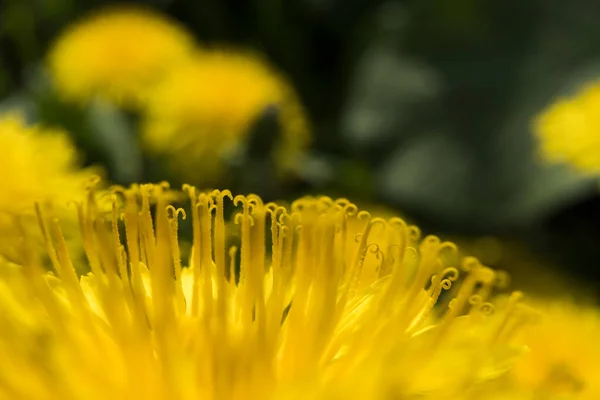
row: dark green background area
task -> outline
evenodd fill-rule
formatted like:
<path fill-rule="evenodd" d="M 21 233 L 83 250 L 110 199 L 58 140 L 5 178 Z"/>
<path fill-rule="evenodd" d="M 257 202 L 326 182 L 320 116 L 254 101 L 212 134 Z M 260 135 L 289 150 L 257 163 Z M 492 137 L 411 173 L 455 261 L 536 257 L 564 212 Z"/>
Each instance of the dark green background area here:
<path fill-rule="evenodd" d="M 421 225 L 428 232 L 465 238 L 494 235 L 528 249 L 534 259 L 587 279 L 592 286 L 599 284 L 600 203 L 597 184 L 562 166 L 546 166 L 537 161 L 530 120 L 558 96 L 569 94 L 600 73 L 600 2 L 590 0 L 560 1 L 409 0 L 401 1 L 331 0 L 158 0 L 139 2 L 163 11 L 186 25 L 204 46 L 235 45 L 256 47 L 290 78 L 308 111 L 315 139 L 294 180 L 278 181 L 265 164 L 265 153 L 279 129 L 272 119 L 277 110 L 267 110 L 256 124 L 246 155 L 232 166 L 233 176 L 223 184 L 235 191 L 254 191 L 270 199 L 290 199 L 306 193 L 323 193 L 348 197 L 358 202 L 386 204 Z M 4 0 L 0 8 L 0 110 L 16 107 L 24 110 L 32 120 L 62 125 L 71 131 L 88 164 L 104 163 L 113 182 L 123 183 L 171 178 L 159 160 L 146 158 L 135 137 L 136 118 L 104 104 L 77 110 L 56 100 L 41 63 L 50 41 L 61 28 L 87 12 L 111 3 L 97 0 Z"/>

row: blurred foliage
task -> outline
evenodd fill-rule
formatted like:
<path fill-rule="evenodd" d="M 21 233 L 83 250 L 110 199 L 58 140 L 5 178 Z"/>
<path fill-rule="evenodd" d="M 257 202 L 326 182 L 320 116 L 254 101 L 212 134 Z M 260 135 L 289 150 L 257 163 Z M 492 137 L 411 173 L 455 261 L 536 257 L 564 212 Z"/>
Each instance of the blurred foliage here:
<path fill-rule="evenodd" d="M 472 235 L 491 234 L 511 237 L 551 261 L 598 279 L 600 274 L 590 267 L 600 255 L 597 249 L 600 205 L 587 206 L 597 195 L 597 185 L 562 166 L 542 165 L 537 159 L 529 121 L 555 97 L 579 87 L 586 80 L 598 76 L 600 59 L 600 3 L 591 0 L 507 2 L 472 0 L 406 0 L 402 1 L 334 0 L 258 0 L 243 2 L 228 0 L 156 0 L 143 2 L 180 20 L 206 46 L 234 43 L 258 49 L 289 76 L 308 110 L 315 140 L 294 181 L 278 182 L 261 156 L 266 138 L 277 135 L 277 127 L 269 121 L 268 113 L 258 122 L 246 154 L 232 162 L 235 174 L 233 190 L 254 191 L 268 198 L 292 198 L 305 192 L 318 192 L 391 205 L 415 219 L 429 231 Z M 168 178 L 159 160 L 146 159 L 131 128 L 136 118 L 105 104 L 94 104 L 85 109 L 75 109 L 57 101 L 44 75 L 42 61 L 49 42 L 63 26 L 85 13 L 108 3 L 101 0 L 78 2 L 71 0 L 5 0 L 0 7 L 0 108 L 17 107 L 25 110 L 30 118 L 64 126 L 73 133 L 88 162 L 106 165 L 109 177 L 117 183 Z"/>

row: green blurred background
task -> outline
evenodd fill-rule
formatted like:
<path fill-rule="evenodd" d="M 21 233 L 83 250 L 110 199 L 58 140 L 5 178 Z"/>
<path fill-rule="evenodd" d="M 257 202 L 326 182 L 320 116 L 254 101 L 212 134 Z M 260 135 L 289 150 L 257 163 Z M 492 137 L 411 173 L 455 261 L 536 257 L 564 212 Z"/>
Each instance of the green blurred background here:
<path fill-rule="evenodd" d="M 458 240 L 489 264 L 509 270 L 524 287 L 535 280 L 541 292 L 571 285 L 548 277 L 554 268 L 585 281 L 594 293 L 599 279 L 600 207 L 597 182 L 574 174 L 568 167 L 545 165 L 538 161 L 530 127 L 531 119 L 558 96 L 572 91 L 600 72 L 600 2 L 590 0 L 558 1 L 415 0 L 397 1 L 340 0 L 156 0 L 141 2 L 179 20 L 205 45 L 235 44 L 255 48 L 267 55 L 271 62 L 288 75 L 306 107 L 315 138 L 295 180 L 279 182 L 260 166 L 261 154 L 278 131 L 268 120 L 257 122 L 248 155 L 235 170 L 232 191 L 255 192 L 269 199 L 291 199 L 310 192 L 347 197 L 361 204 L 377 204 L 391 208 L 429 232 Z M 169 177 L 158 161 L 146 157 L 133 138 L 131 116 L 115 109 L 77 110 L 56 101 L 41 63 L 52 39 L 65 26 L 87 12 L 112 3 L 98 0 L 3 0 L 0 7 L 0 111 L 18 107 L 32 120 L 64 126 L 72 133 L 88 164 L 104 164 L 112 182 L 155 181 Z M 501 254 L 489 255 L 479 237 L 496 237 L 503 248 Z"/>

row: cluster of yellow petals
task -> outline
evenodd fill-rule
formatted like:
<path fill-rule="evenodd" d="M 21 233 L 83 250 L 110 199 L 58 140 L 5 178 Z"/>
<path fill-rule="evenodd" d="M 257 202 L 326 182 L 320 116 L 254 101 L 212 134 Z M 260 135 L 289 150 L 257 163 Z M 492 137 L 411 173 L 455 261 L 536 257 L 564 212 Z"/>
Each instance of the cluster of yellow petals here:
<path fill-rule="evenodd" d="M 68 100 L 85 103 L 97 98 L 104 98 L 122 105 L 138 107 L 147 95 L 148 90 L 159 81 L 168 69 L 186 59 L 193 51 L 196 45 L 193 38 L 182 26 L 162 15 L 141 7 L 128 6 L 108 8 L 94 13 L 72 25 L 57 38 L 48 54 L 48 66 L 58 92 Z"/>
<path fill-rule="evenodd" d="M 255 195 L 233 197 L 228 191 L 204 193 L 185 185 L 183 195 L 189 197 L 188 213 L 168 201 L 182 195 L 161 184 L 116 189 L 111 197 L 112 213 L 98 210 L 93 195 L 77 206 L 83 241 L 91 273 L 79 277 L 67 252 L 58 220 L 38 213 L 53 272 L 48 273 L 29 246 L 27 236 L 20 242 L 25 258 L 23 265 L 3 265 L 0 272 L 0 360 L 0 385 L 0 397 L 15 399 L 217 399 L 370 398 L 486 399 L 485 386 L 505 375 L 522 347 L 512 345 L 514 335 L 530 315 L 519 303 L 520 293 L 510 294 L 496 311 L 490 301 L 494 288 L 503 284 L 492 270 L 469 257 L 456 266 L 455 246 L 432 236 L 421 239 L 419 230 L 398 219 L 374 218 L 345 199 L 301 198 L 288 208 L 264 203 Z M 182 264 L 178 231 L 183 219 L 192 226 L 193 248 L 188 265 Z M 347 227 L 362 220 L 361 232 L 355 235 Z M 227 209 L 234 211 L 234 225 L 226 224 Z"/>
<path fill-rule="evenodd" d="M 0 170 L 2 185 L 0 193 L 0 234 L 2 238 L 0 245 L 0 254 L 13 259 L 17 256 L 14 245 L 18 239 L 18 230 L 22 228 L 31 234 L 39 232 L 38 224 L 35 220 L 34 203 L 53 203 L 55 215 L 61 216 L 64 223 L 73 222 L 73 228 L 76 228 L 76 219 L 71 219 L 63 212 L 67 204 L 74 200 L 84 200 L 87 184 L 97 171 L 81 168 L 76 149 L 65 131 L 39 126 L 28 126 L 19 114 L 13 113 L 0 116 L 0 148 L 6 149 L 0 159 Z M 17 216 L 22 221 L 22 227 L 18 227 L 16 223 Z"/>
<path fill-rule="evenodd" d="M 195 182 L 214 181 L 222 177 L 224 161 L 227 157 L 237 156 L 254 123 L 271 107 L 276 114 L 281 133 L 275 138 L 274 161 L 281 172 L 296 166 L 299 158 L 309 142 L 309 133 L 303 110 L 294 92 L 285 79 L 256 54 L 221 50 L 198 51 L 192 59 L 173 68 L 149 98 L 144 119 L 143 140 L 147 148 L 156 154 L 167 155 L 172 168 L 184 180 Z"/>
<path fill-rule="evenodd" d="M 600 83 L 593 83 L 586 86 L 572 97 L 560 99 L 549 107 L 534 120 L 534 130 L 539 140 L 542 155 L 547 161 L 567 163 L 583 173 L 596 174 L 600 173 L 600 137 L 598 133 L 600 129 Z"/>

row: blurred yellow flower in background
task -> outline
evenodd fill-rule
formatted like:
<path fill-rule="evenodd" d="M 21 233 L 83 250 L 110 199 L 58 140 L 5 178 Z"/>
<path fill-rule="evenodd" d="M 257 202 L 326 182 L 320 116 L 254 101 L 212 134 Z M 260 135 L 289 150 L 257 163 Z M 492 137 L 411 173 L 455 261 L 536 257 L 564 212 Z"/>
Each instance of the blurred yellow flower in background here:
<path fill-rule="evenodd" d="M 122 105 L 138 107 L 146 96 L 148 90 L 160 80 L 166 71 L 174 65 L 189 57 L 195 47 L 194 39 L 185 29 L 169 18 L 145 8 L 127 7 L 115 7 L 96 12 L 68 27 L 56 40 L 50 50 L 47 62 L 57 90 L 65 99 L 85 103 L 96 97 L 104 98 Z"/>
<path fill-rule="evenodd" d="M 560 301 L 555 299 L 547 302 L 536 302 L 536 309 L 540 311 L 539 323 L 529 325 L 520 331 L 522 339 L 531 350 L 516 363 L 513 374 L 520 386 L 525 390 L 536 394 L 535 399 L 550 400 L 568 400 L 572 399 L 593 400 L 600 398 L 600 347 L 597 342 L 600 335 L 600 312 L 595 307 L 577 305 L 568 301 Z"/>
<path fill-rule="evenodd" d="M 189 62 L 175 67 L 151 95 L 144 118 L 143 139 L 146 147 L 152 152 L 166 157 L 171 169 L 185 181 L 204 184 L 216 182 L 226 172 L 224 159 L 234 156 L 242 147 L 252 125 L 268 107 L 274 107 L 278 112 L 281 134 L 276 140 L 273 158 L 278 171 L 284 174 L 294 168 L 309 141 L 309 134 L 304 112 L 295 93 L 283 77 L 258 56 L 250 53 L 227 51 L 207 51 L 198 52 Z"/>
<path fill-rule="evenodd" d="M 8 114 L 0 117 L 0 148 L 5 149 L 0 160 L 0 170 L 2 185 L 0 193 L 0 253 L 14 260 L 18 235 L 17 216 L 24 225 L 23 228 L 30 232 L 39 232 L 33 203 L 38 202 L 41 206 L 51 203 L 55 212 L 65 222 L 76 222 L 74 210 L 71 209 L 72 218 L 67 217 L 65 208 L 70 201 L 81 201 L 85 198 L 86 188 L 97 172 L 90 169 L 81 169 L 76 149 L 65 132 L 57 129 L 26 125 L 23 119 L 17 114 Z"/>
<path fill-rule="evenodd" d="M 516 293 L 489 319 L 494 307 L 489 301 L 496 283 L 494 271 L 467 257 L 458 268 L 448 263 L 457 249 L 433 236 L 422 238 L 401 220 L 375 218 L 344 199 L 301 198 L 287 208 L 264 202 L 255 195 L 233 197 L 228 191 L 200 193 L 190 186 L 183 187 L 190 199 L 193 250 L 188 266 L 182 266 L 177 228 L 186 214 L 168 203 L 164 184 L 115 189 L 112 214 L 98 214 L 93 199 L 79 206 L 80 225 L 91 273 L 78 279 L 54 218 L 41 217 L 42 229 L 54 233 L 46 240 L 55 274 L 47 274 L 27 247 L 26 237 L 22 247 L 27 257 L 22 266 L 2 265 L 0 275 L 0 397 L 51 400 L 125 398 L 161 399 L 286 399 L 342 393 L 342 398 L 370 399 L 409 398 L 454 399 L 489 399 L 488 392 L 475 396 L 480 386 L 505 376 L 521 347 L 511 345 L 516 326 L 521 326 L 520 293 Z M 224 208 L 237 207 L 235 232 L 225 221 Z M 347 227 L 359 220 L 364 225 L 359 235 L 351 235 Z M 436 304 L 443 292 L 449 290 L 453 301 Z M 230 239 L 237 238 L 241 247 L 230 246 Z M 118 198 L 125 200 L 122 208 L 117 205 Z"/>
<path fill-rule="evenodd" d="M 600 170 L 600 83 L 593 83 L 586 86 L 572 97 L 560 99 L 549 107 L 534 120 L 534 131 L 539 140 L 542 156 L 549 162 L 562 162 L 572 165 L 578 170 L 585 173 L 598 174 Z"/>

